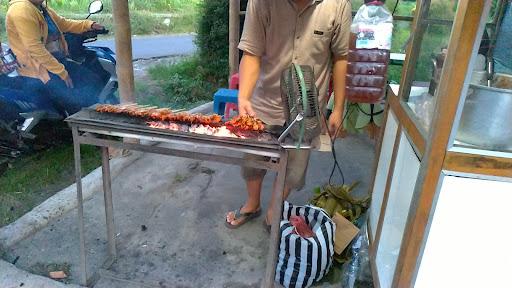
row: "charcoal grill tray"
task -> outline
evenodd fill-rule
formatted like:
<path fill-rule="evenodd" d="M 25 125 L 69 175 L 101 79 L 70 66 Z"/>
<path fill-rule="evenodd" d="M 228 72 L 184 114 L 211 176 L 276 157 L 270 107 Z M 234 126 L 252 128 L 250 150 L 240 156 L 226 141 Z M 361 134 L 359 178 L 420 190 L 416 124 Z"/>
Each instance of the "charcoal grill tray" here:
<path fill-rule="evenodd" d="M 86 108 L 68 117 L 65 121 L 72 125 L 83 125 L 92 126 L 101 131 L 106 129 L 117 132 L 133 134 L 134 139 L 138 136 L 150 136 L 164 138 L 187 140 L 192 140 L 204 142 L 211 144 L 223 144 L 238 145 L 246 147 L 261 148 L 279 150 L 281 147 L 277 140 L 276 136 L 265 132 L 265 137 L 272 140 L 267 141 L 250 138 L 234 138 L 214 136 L 194 133 L 168 130 L 149 127 L 144 119 L 119 114 L 109 113 L 100 113 L 91 108 Z"/>

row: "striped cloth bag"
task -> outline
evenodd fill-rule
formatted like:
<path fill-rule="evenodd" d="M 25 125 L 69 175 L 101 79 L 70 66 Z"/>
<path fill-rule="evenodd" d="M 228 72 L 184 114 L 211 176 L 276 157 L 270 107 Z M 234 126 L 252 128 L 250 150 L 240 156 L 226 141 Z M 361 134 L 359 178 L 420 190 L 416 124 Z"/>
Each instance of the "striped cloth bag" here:
<path fill-rule="evenodd" d="M 286 287 L 310 287 L 314 282 L 318 281 L 327 274 L 333 262 L 334 246 L 335 224 L 325 212 L 324 210 L 314 206 L 294 206 L 287 202 L 284 202 L 283 215 L 283 219 L 280 224 L 280 229 L 281 237 L 280 242 L 278 264 L 277 262 L 275 281 Z M 294 228 L 289 221 L 291 215 L 302 216 L 315 234 L 315 236 L 310 238 L 305 238 L 293 233 Z"/>

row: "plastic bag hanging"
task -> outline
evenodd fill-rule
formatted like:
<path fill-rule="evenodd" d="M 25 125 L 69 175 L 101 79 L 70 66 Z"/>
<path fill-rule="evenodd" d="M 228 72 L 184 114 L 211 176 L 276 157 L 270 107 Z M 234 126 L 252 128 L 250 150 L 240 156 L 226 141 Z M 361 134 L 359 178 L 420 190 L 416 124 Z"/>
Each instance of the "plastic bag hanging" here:
<path fill-rule="evenodd" d="M 351 29 L 351 33 L 356 34 L 356 49 L 377 49 L 390 50 L 393 30 L 393 16 L 387 9 L 382 1 L 375 1 L 362 5 L 356 14 L 352 22 Z"/>
<path fill-rule="evenodd" d="M 375 1 L 364 5 L 359 9 L 353 20 L 351 27 L 351 36 L 349 48 L 346 87 L 346 97 L 348 101 L 355 103 L 368 103 L 373 104 L 378 103 L 383 99 L 384 95 L 387 77 L 386 77 L 390 54 L 393 25 L 393 16 L 386 8 L 381 1 Z"/>

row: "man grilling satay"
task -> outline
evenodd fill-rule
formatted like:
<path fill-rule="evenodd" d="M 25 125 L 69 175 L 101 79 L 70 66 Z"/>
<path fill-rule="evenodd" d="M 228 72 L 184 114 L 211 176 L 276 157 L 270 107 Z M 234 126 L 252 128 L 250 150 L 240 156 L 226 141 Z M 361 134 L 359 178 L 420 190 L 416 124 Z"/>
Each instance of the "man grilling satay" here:
<path fill-rule="evenodd" d="M 285 121 L 284 107 L 280 95 L 280 74 L 293 63 L 314 67 L 316 85 L 319 90 L 320 110 L 325 104 L 329 80 L 332 72 L 334 86 L 335 106 L 328 122 L 328 128 L 333 136 L 342 123 L 342 118 L 344 111 L 345 79 L 351 20 L 351 5 L 349 0 L 249 0 L 243 33 L 238 48 L 244 52 L 240 65 L 240 76 L 238 106 L 240 115 L 249 115 L 258 117 L 268 125 L 283 125 Z M 227 213 L 225 221 L 228 228 L 237 228 L 261 213 L 260 197 L 265 170 L 244 167 L 241 172 L 246 184 L 248 197 L 245 203 L 238 209 Z M 285 184 L 284 197 L 287 197 L 292 189 L 301 189 L 304 185 L 310 154 L 308 150 L 290 150 Z M 268 211 L 265 218 L 265 224 L 269 227 L 273 215 Z"/>

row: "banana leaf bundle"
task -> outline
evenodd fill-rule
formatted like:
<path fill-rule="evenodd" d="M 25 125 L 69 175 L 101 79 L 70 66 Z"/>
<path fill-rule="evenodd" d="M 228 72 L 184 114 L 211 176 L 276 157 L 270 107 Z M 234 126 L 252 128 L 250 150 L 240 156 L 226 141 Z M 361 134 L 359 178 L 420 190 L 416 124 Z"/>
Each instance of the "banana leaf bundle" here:
<path fill-rule="evenodd" d="M 314 197 L 310 200 L 310 204 L 324 209 L 329 216 L 332 217 L 337 213 L 339 213 L 348 220 L 361 229 L 359 221 L 369 208 L 371 197 L 367 196 L 363 198 L 356 198 L 351 194 L 360 182 L 356 182 L 350 185 L 327 185 L 321 188 L 317 187 L 314 191 Z M 351 255 L 350 250 L 350 245 L 340 254 L 335 253 L 334 257 L 335 261 L 342 264 L 350 260 Z"/>
<path fill-rule="evenodd" d="M 370 196 L 359 199 L 354 197 L 351 193 L 360 183 L 356 182 L 351 185 L 344 185 L 340 186 L 332 185 L 328 185 L 321 188 L 319 187 L 314 190 L 314 197 L 310 200 L 310 204 L 322 208 L 332 217 L 338 212 L 356 226 L 358 220 L 367 210 L 370 204 Z"/>

